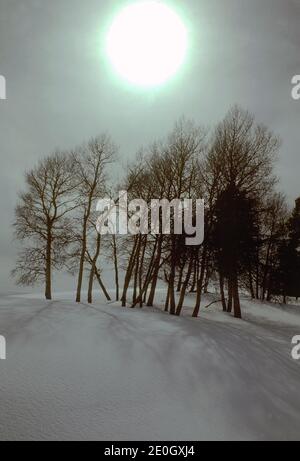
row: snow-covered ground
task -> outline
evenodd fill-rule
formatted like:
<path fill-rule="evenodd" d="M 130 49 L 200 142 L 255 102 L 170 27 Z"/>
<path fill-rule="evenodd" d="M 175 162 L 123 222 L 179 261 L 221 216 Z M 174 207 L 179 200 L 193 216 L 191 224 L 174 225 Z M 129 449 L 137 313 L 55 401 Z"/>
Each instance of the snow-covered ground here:
<path fill-rule="evenodd" d="M 3 295 L 0 299 L 0 334 L 7 338 L 7 360 L 0 363 L 0 440 L 7 440 L 201 440 L 252 439 L 257 440 L 300 439 L 300 363 L 291 359 L 291 338 L 300 333 L 300 307 L 285 307 L 256 304 L 245 299 L 242 303 L 244 320 L 240 322 L 221 312 L 218 303 L 204 310 L 211 301 L 211 295 L 204 299 L 200 319 L 190 319 L 190 308 L 186 308 L 182 318 L 172 317 L 156 309 L 123 309 L 116 304 L 104 304 L 97 301 L 91 306 L 86 304 L 76 305 L 67 294 L 58 294 L 54 302 L 46 302 L 36 295 Z M 163 301 L 164 293 L 159 293 L 158 302 Z"/>

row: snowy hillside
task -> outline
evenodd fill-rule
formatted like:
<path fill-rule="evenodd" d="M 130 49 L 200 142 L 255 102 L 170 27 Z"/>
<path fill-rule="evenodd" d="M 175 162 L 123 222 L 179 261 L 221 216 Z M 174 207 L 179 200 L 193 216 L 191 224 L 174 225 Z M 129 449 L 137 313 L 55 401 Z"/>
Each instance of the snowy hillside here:
<path fill-rule="evenodd" d="M 46 302 L 39 297 L 6 295 L 0 299 L 0 334 L 7 337 L 7 361 L 0 361 L 0 439 L 103 440 L 149 440 L 300 439 L 300 363 L 291 359 L 291 338 L 300 333 L 300 307 L 260 306 L 246 300 L 242 302 L 244 321 L 238 321 L 221 312 L 218 305 L 203 309 L 212 299 L 205 299 L 199 319 L 191 319 L 187 308 L 183 318 L 172 317 L 158 310 L 122 309 L 116 304 L 75 305 L 67 295 L 56 295 L 60 301 Z"/>

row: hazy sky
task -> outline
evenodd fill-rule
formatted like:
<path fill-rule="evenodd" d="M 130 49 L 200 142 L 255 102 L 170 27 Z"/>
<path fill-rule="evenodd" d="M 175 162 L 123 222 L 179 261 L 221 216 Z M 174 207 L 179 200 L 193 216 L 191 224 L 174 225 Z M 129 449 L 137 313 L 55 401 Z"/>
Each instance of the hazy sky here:
<path fill-rule="evenodd" d="M 23 173 L 41 157 L 57 148 L 68 148 L 104 131 L 110 132 L 116 143 L 120 145 L 120 160 L 125 164 L 127 159 L 133 156 L 139 147 L 165 135 L 179 116 L 184 115 L 207 125 L 213 124 L 222 118 L 231 105 L 238 103 L 249 110 L 282 137 L 283 143 L 278 168 L 282 188 L 291 200 L 300 195 L 299 169 L 300 103 L 291 99 L 291 80 L 293 75 L 300 73 L 300 0 L 172 0 L 165 2 L 178 8 L 189 30 L 190 49 L 187 62 L 175 78 L 156 90 L 138 90 L 123 83 L 112 72 L 103 52 L 103 40 L 110 21 L 116 10 L 129 1 L 119 0 L 0 0 L 0 74 L 5 76 L 7 83 L 7 101 L 0 100 L 0 138 L 1 166 L 0 199 L 1 219 L 0 242 L 0 291 L 12 289 L 9 273 L 14 264 L 15 252 L 11 228 L 17 192 L 23 185 Z"/>

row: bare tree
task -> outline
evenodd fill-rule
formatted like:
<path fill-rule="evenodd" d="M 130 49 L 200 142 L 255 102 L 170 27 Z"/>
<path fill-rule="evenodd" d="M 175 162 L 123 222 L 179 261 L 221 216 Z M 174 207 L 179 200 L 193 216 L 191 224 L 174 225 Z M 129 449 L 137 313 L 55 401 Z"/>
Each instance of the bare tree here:
<path fill-rule="evenodd" d="M 78 197 L 77 201 L 78 205 L 78 215 L 77 220 L 81 229 L 80 233 L 78 236 L 78 241 L 80 248 L 76 298 L 76 302 L 81 302 L 81 295 L 85 263 L 86 259 L 88 231 L 91 221 L 92 214 L 97 200 L 105 194 L 106 186 L 106 166 L 113 162 L 117 149 L 108 135 L 103 135 L 93 139 L 87 144 L 82 146 L 76 151 L 72 155 L 75 167 L 75 171 L 74 178 L 78 185 L 77 189 Z"/>
<path fill-rule="evenodd" d="M 74 191 L 77 184 L 74 184 L 72 159 L 66 154 L 57 152 L 41 161 L 37 167 L 26 174 L 26 191 L 20 194 L 19 201 L 15 211 L 16 219 L 14 224 L 16 237 L 27 246 L 21 250 L 13 276 L 17 277 L 17 283 L 24 285 L 32 285 L 41 280 L 45 285 L 45 296 L 49 301 L 52 297 L 52 268 L 61 268 L 65 262 L 66 250 L 71 238 L 71 223 L 68 215 L 76 206 L 74 202 Z"/>

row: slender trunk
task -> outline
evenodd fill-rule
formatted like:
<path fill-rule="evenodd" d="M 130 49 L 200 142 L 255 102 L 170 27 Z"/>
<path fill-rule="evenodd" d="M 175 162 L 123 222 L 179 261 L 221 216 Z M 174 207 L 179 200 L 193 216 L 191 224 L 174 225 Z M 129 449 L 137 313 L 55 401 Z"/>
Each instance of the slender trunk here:
<path fill-rule="evenodd" d="M 181 291 L 182 284 L 184 271 L 185 265 L 185 260 L 180 266 L 178 282 L 176 291 L 178 292 L 176 293 L 180 293 Z"/>
<path fill-rule="evenodd" d="M 143 306 L 142 289 L 143 277 L 144 261 L 147 244 L 147 236 L 145 236 L 145 243 L 144 241 L 142 252 L 140 265 L 139 276 L 138 286 L 139 292 L 139 300 L 140 308 L 144 307 Z"/>
<path fill-rule="evenodd" d="M 211 275 L 210 267 L 209 269 L 208 267 L 205 274 L 204 289 L 204 293 L 207 294 L 208 292 L 209 283 Z"/>
<path fill-rule="evenodd" d="M 205 246 L 203 250 L 202 259 L 201 263 L 200 276 L 197 281 L 197 287 L 196 302 L 193 314 L 193 318 L 197 318 L 199 314 L 201 304 L 203 285 L 205 273 L 206 265 L 206 263 L 207 247 Z"/>
<path fill-rule="evenodd" d="M 156 239 L 155 242 L 151 258 L 144 284 L 143 291 L 143 303 L 146 303 L 148 288 L 152 279 L 152 274 L 154 269 L 154 265 L 156 252 L 158 241 L 158 239 Z"/>
<path fill-rule="evenodd" d="M 257 299 L 261 298 L 259 296 L 259 255 L 257 255 L 256 270 L 256 299 Z"/>
<path fill-rule="evenodd" d="M 268 243 L 266 259 L 265 263 L 265 267 L 263 276 L 262 289 L 262 301 L 264 301 L 265 300 L 267 291 L 268 291 L 267 282 L 270 269 L 271 249 L 272 251 L 273 241 L 274 231 L 275 225 L 275 221 L 273 221 L 272 224 L 270 236 Z"/>
<path fill-rule="evenodd" d="M 138 285 L 139 275 L 140 261 L 141 241 L 141 235 L 139 235 L 138 238 L 138 243 L 136 253 L 135 262 L 134 281 L 133 297 L 132 301 L 133 303 L 136 301 L 137 297 Z"/>
<path fill-rule="evenodd" d="M 265 267 L 263 276 L 262 289 L 262 295 L 261 300 L 264 301 L 266 296 L 267 288 L 267 281 L 269 270 L 270 257 L 271 253 L 272 244 L 272 240 L 270 239 L 268 246 L 266 258 Z"/>
<path fill-rule="evenodd" d="M 255 299 L 254 287 L 253 283 L 253 279 L 251 267 L 250 266 L 248 273 L 249 282 L 249 286 L 250 292 L 252 299 Z"/>
<path fill-rule="evenodd" d="M 152 281 L 151 288 L 147 304 L 147 307 L 153 307 L 154 300 L 156 289 L 159 271 L 160 265 L 161 256 L 162 244 L 162 235 L 159 235 L 158 240 L 157 256 L 156 257 L 155 264 Z"/>
<path fill-rule="evenodd" d="M 95 270 L 97 265 L 97 261 L 100 253 L 101 243 L 101 235 L 97 233 L 96 247 L 96 251 L 94 256 L 91 261 L 91 266 L 89 278 L 88 291 L 88 303 L 92 305 L 92 298 L 93 286 L 95 275 Z"/>
<path fill-rule="evenodd" d="M 127 297 L 127 293 L 130 283 L 135 262 L 136 255 L 136 251 L 138 240 L 136 236 L 135 238 L 133 248 L 130 256 L 124 282 L 123 292 L 121 300 L 122 302 L 122 307 L 126 307 Z"/>
<path fill-rule="evenodd" d="M 232 278 L 231 273 L 228 279 L 228 299 L 227 312 L 230 313 L 232 312 L 233 304 L 233 287 Z"/>
<path fill-rule="evenodd" d="M 111 299 L 102 280 L 99 272 L 96 266 L 95 270 L 95 274 L 99 284 L 105 296 L 108 301 L 111 301 Z"/>
<path fill-rule="evenodd" d="M 167 312 L 169 311 L 169 307 L 170 293 L 170 285 L 168 285 L 167 295 L 166 298 L 164 311 Z"/>
<path fill-rule="evenodd" d="M 241 311 L 239 295 L 238 280 L 237 274 L 235 272 L 233 280 L 233 292 L 234 310 L 234 317 L 240 319 L 241 319 Z"/>
<path fill-rule="evenodd" d="M 115 278 L 116 296 L 116 301 L 119 301 L 119 274 L 118 263 L 117 246 L 116 237 L 113 233 L 112 239 L 113 245 L 113 254 L 114 266 Z"/>
<path fill-rule="evenodd" d="M 224 277 L 222 273 L 219 274 L 220 290 L 221 298 L 223 310 L 223 312 L 226 312 L 227 310 L 226 300 L 225 296 L 224 285 Z"/>
<path fill-rule="evenodd" d="M 93 285 L 95 273 L 95 265 L 93 261 L 90 271 L 88 287 L 88 294 L 87 299 L 89 304 L 92 304 L 92 297 Z"/>
<path fill-rule="evenodd" d="M 87 224 L 88 218 L 87 214 L 85 214 L 84 219 L 82 237 L 82 242 L 80 259 L 78 276 L 77 285 L 76 298 L 76 302 L 79 303 L 81 302 L 81 294 L 83 278 L 84 267 L 84 263 L 86 254 L 86 242 Z"/>
<path fill-rule="evenodd" d="M 52 239 L 51 230 L 49 226 L 47 236 L 46 261 L 45 282 L 45 296 L 46 300 L 51 300 L 52 298 Z"/>
<path fill-rule="evenodd" d="M 175 292 L 175 283 L 176 263 L 176 247 L 175 236 L 173 233 L 171 237 L 172 241 L 172 245 L 171 264 L 171 269 L 169 281 L 169 285 L 170 291 L 169 290 L 170 311 L 170 315 L 176 315 L 176 311 Z"/>
<path fill-rule="evenodd" d="M 193 271 L 193 279 L 191 287 L 190 292 L 193 293 L 196 291 L 197 273 L 198 258 L 195 258 L 194 266 Z"/>
<path fill-rule="evenodd" d="M 180 317 L 181 313 L 185 297 L 187 288 L 189 283 L 193 267 L 193 258 L 191 257 L 189 264 L 188 269 L 184 282 L 183 282 L 180 294 L 180 298 L 177 306 L 176 315 Z"/>

